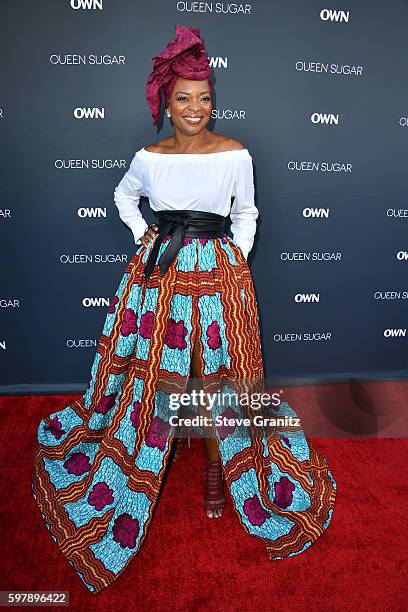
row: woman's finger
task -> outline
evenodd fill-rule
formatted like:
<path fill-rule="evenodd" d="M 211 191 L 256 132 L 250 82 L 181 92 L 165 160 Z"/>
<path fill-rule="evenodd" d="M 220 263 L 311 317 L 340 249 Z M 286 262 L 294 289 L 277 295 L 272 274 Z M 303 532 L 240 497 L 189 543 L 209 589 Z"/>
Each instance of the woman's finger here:
<path fill-rule="evenodd" d="M 155 239 L 158 233 L 158 227 L 155 223 L 146 229 L 146 231 L 141 239 L 143 245 L 146 246 L 153 240 Z"/>

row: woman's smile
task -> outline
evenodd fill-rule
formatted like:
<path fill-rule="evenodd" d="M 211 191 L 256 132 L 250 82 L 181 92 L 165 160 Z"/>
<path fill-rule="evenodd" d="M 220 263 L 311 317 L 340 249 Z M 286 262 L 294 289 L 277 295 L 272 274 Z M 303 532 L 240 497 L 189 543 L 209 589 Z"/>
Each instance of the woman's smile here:
<path fill-rule="evenodd" d="M 187 122 L 192 124 L 196 124 L 200 123 L 203 117 L 190 117 L 187 116 L 183 117 Z"/>

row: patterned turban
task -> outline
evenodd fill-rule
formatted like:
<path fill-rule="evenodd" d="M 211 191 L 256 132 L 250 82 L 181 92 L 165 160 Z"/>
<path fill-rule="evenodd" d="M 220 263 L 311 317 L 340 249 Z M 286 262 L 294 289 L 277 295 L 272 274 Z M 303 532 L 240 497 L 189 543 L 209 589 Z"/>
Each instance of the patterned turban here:
<path fill-rule="evenodd" d="M 177 78 L 182 78 L 196 80 L 203 80 L 208 79 L 210 92 L 212 96 L 212 84 L 209 78 L 212 71 L 205 47 L 200 36 L 200 30 L 194 27 L 190 28 L 180 25 L 176 25 L 176 37 L 169 42 L 163 52 L 152 58 L 154 62 L 152 71 L 147 78 L 146 87 L 146 98 L 150 108 L 153 119 L 153 124 L 158 124 L 162 95 L 164 94 L 166 108 Z"/>

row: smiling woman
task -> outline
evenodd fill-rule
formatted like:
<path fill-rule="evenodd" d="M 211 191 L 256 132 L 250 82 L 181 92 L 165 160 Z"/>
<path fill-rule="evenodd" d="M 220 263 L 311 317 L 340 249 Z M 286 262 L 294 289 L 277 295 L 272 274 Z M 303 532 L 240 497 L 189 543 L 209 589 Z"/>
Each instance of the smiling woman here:
<path fill-rule="evenodd" d="M 208 456 L 204 474 L 204 509 L 207 518 L 220 520 L 226 503 L 224 484 L 229 488 L 234 511 L 243 529 L 255 537 L 270 559 L 280 559 L 302 553 L 327 530 L 333 511 L 337 485 L 322 454 L 307 442 L 301 427 L 254 434 L 244 417 L 257 407 L 264 378 L 257 299 L 247 258 L 252 248 L 257 225 L 252 157 L 240 141 L 207 130 L 212 108 L 211 67 L 198 29 L 177 25 L 175 38 L 155 60 L 145 91 L 155 124 L 159 119 L 162 95 L 175 132 L 168 138 L 138 150 L 113 194 L 120 217 L 132 232 L 138 251 L 126 268 L 109 306 L 84 396 L 42 420 L 38 428 L 38 444 L 33 473 L 33 493 L 50 534 L 89 590 L 96 594 L 113 582 L 140 550 L 152 520 L 176 437 L 180 437 L 168 405 L 173 392 L 184 393 L 188 383 L 203 385 L 206 392 L 220 391 L 220 401 L 190 409 L 200 417 L 205 413 L 209 420 L 198 419 Z M 158 217 L 158 225 L 148 225 L 138 208 L 141 195 L 147 196 L 151 207 Z M 255 390 L 254 404 L 224 403 L 225 395 L 249 390 Z M 298 417 L 288 404 L 283 402 L 270 408 L 279 423 Z M 232 238 L 227 235 L 225 221 L 230 215 Z M 167 561 L 177 565 L 172 548 Z"/>
<path fill-rule="evenodd" d="M 217 139 L 214 134 L 208 131 L 205 127 L 211 119 L 212 104 L 210 83 L 209 79 L 201 80 L 194 80 L 178 77 L 174 84 L 174 88 L 166 103 L 166 113 L 176 130 L 178 136 L 177 141 L 174 136 L 155 145 L 151 145 L 145 149 L 152 152 L 167 153 L 199 153 L 213 152 L 218 143 Z M 226 140 L 221 137 L 221 141 Z"/>

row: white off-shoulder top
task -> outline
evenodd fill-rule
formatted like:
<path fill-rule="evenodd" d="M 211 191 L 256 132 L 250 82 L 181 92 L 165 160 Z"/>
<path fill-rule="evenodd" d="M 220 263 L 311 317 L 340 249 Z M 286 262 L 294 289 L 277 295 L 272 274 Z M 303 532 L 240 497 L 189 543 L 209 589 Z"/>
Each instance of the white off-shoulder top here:
<path fill-rule="evenodd" d="M 254 187 L 252 158 L 247 148 L 242 149 L 204 154 L 171 154 L 151 152 L 142 147 L 135 154 L 127 171 L 114 191 L 114 200 L 122 220 L 132 231 L 136 245 L 141 243 L 140 239 L 148 225 L 141 213 L 139 207 L 140 196 L 147 196 L 152 210 L 193 210 L 211 212 L 231 217 L 231 231 L 234 241 L 240 248 L 246 260 L 252 247 L 256 230 L 256 220 L 259 213 L 254 202 Z"/>

